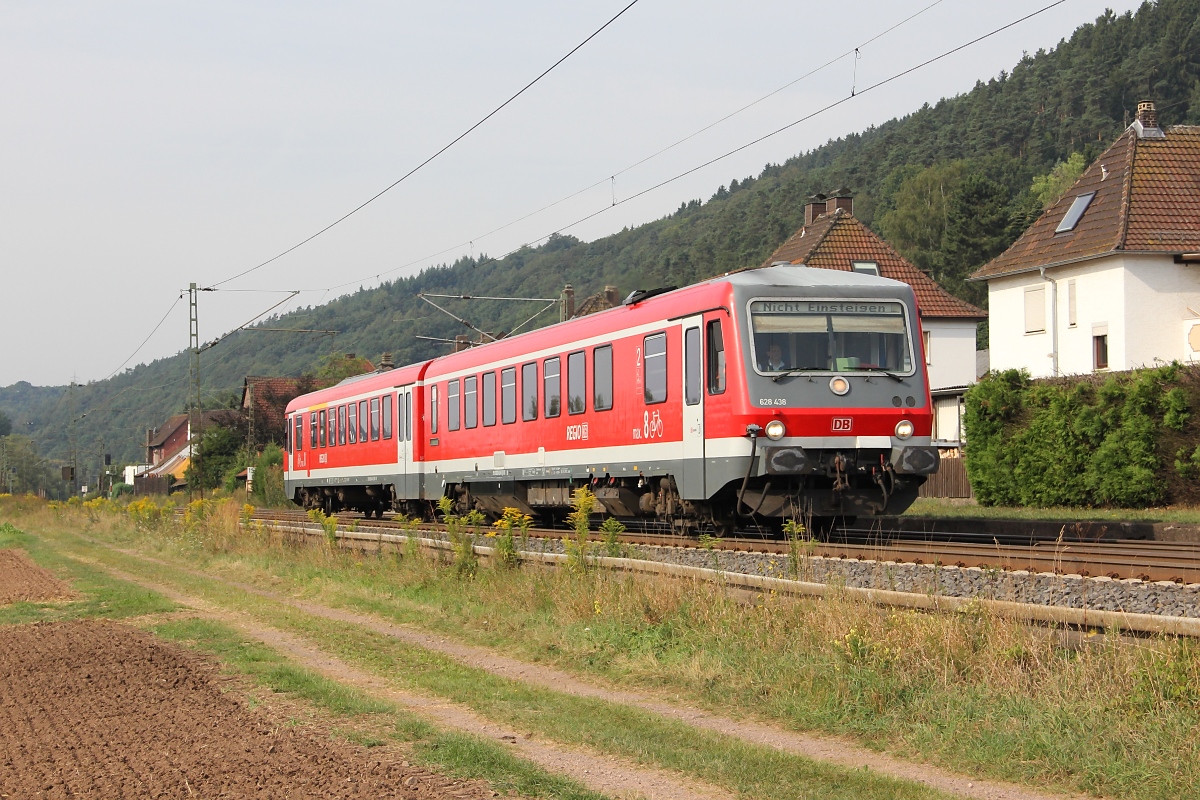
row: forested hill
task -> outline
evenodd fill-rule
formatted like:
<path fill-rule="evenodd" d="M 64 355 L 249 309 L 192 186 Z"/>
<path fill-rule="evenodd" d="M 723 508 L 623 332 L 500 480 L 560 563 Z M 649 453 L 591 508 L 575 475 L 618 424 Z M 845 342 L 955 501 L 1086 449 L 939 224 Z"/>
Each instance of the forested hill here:
<path fill-rule="evenodd" d="M 613 283 L 623 294 L 634 288 L 689 283 L 724 271 L 760 263 L 801 224 L 805 197 L 847 186 L 855 194 L 855 213 L 956 294 L 982 304 L 983 287 L 963 282 L 966 275 L 1009 244 L 1041 207 L 1128 125 L 1139 100 L 1155 100 L 1161 124 L 1200 123 L 1200 0 L 1164 0 L 1123 16 L 1108 14 L 1082 27 L 1053 50 L 1025 56 L 1010 72 L 979 83 L 971 91 L 861 133 L 851 134 L 718 189 L 707 202 L 691 201 L 670 216 L 589 243 L 564 236 L 497 261 L 463 260 L 271 321 L 270 326 L 340 330 L 336 338 L 297 334 L 238 334 L 205 355 L 206 405 L 240 388 L 244 375 L 298 374 L 312 369 L 335 348 L 376 359 L 386 349 L 400 364 L 444 352 L 446 347 L 415 336 L 450 337 L 464 329 L 415 298 L 419 291 L 550 297 L 570 281 L 580 298 Z M 84 459 L 108 450 L 121 459 L 136 459 L 146 430 L 186 405 L 188 362 L 182 354 L 73 390 L 0 389 L 0 407 L 14 419 L 14 432 L 30 432 L 50 458 L 66 453 L 69 422 L 88 412 L 79 425 L 79 443 Z M 523 306 L 472 306 L 471 320 L 490 330 L 507 330 L 533 312 Z"/>

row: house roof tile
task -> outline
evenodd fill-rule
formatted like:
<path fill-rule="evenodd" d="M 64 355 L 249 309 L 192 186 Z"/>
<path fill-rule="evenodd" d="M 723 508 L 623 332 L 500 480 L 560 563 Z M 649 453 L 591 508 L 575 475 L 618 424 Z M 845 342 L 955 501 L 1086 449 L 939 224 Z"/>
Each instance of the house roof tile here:
<path fill-rule="evenodd" d="M 935 281 L 906 259 L 853 215 L 842 209 L 821 215 L 798 231 L 778 248 L 762 266 L 767 266 L 780 261 L 816 268 L 852 271 L 853 261 L 875 261 L 881 276 L 909 284 L 913 289 L 923 318 L 985 319 L 986 312 L 950 294 Z"/>
<path fill-rule="evenodd" d="M 1119 251 L 1179 253 L 1200 251 L 1200 126 L 1175 126 L 1167 128 L 1161 138 L 1139 138 L 1137 126 L 1131 126 L 1090 166 L 1063 197 L 1053 204 L 1005 251 L 972 275 L 976 279 L 987 279 L 1092 258 Z M 1093 191 L 1096 195 L 1074 229 L 1059 234 L 1055 231 L 1077 197 Z"/>

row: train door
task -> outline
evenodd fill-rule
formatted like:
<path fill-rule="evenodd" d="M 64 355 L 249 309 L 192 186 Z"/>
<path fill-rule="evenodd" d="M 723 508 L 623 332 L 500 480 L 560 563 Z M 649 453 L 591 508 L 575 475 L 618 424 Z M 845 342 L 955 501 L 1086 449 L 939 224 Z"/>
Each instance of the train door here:
<path fill-rule="evenodd" d="M 682 483 L 679 488 L 683 497 L 687 499 L 701 499 L 705 497 L 705 480 L 703 364 L 702 329 L 703 319 L 700 315 L 683 320 L 683 367 L 682 371 L 683 419 L 682 431 L 683 439 L 683 456 Z"/>
<path fill-rule="evenodd" d="M 401 484 L 397 487 L 400 499 L 416 499 L 418 490 L 418 477 L 416 468 L 413 462 L 413 386 L 398 387 L 397 399 L 398 411 L 397 461 Z"/>

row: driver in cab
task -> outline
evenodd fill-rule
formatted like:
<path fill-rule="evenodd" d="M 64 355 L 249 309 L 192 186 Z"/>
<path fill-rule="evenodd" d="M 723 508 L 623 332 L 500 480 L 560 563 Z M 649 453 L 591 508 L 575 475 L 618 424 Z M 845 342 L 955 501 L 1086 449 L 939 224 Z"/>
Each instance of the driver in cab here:
<path fill-rule="evenodd" d="M 781 346 L 777 343 L 773 342 L 769 344 L 766 353 L 766 360 L 759 364 L 762 371 L 782 371 L 787 368 L 784 363 Z"/>

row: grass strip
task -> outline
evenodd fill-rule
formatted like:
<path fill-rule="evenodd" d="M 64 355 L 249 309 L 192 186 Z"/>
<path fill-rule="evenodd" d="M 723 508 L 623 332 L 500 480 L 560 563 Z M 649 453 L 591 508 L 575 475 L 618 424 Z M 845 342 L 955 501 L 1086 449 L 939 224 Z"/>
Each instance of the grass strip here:
<path fill-rule="evenodd" d="M 40 539 L 10 525 L 0 526 L 0 549 L 18 548 L 24 550 L 34 562 L 50 571 L 73 588 L 81 597 L 77 600 L 65 602 L 22 602 L 0 607 L 0 625 L 5 625 L 99 617 L 119 619 L 177 610 L 178 605 L 159 594 L 132 583 L 117 579 L 102 570 L 61 555 L 57 550 Z"/>
<path fill-rule="evenodd" d="M 55 536 L 56 541 L 127 572 L 169 585 L 224 607 L 238 610 L 273 626 L 299 634 L 327 652 L 403 686 L 459 702 L 486 716 L 560 742 L 580 745 L 693 776 L 751 798 L 827 798 L 904 800 L 945 796 L 922 785 L 888 778 L 866 770 L 846 769 L 745 742 L 734 737 L 703 730 L 632 707 L 593 698 L 576 697 L 500 677 L 354 625 L 325 620 L 210 578 L 109 550 L 64 531 Z"/>
<path fill-rule="evenodd" d="M 604 795 L 589 790 L 573 780 L 549 773 L 487 740 L 467 734 L 442 731 L 413 714 L 295 664 L 262 643 L 247 641 L 242 633 L 220 622 L 197 618 L 166 621 L 151 627 L 156 635 L 212 655 L 232 669 L 265 688 L 299 698 L 338 717 L 340 734 L 365 746 L 383 744 L 371 731 L 352 727 L 366 716 L 387 723 L 389 739 L 412 745 L 413 761 L 461 779 L 485 780 L 497 790 L 530 797 L 567 798 L 571 800 L 603 800 Z"/>

